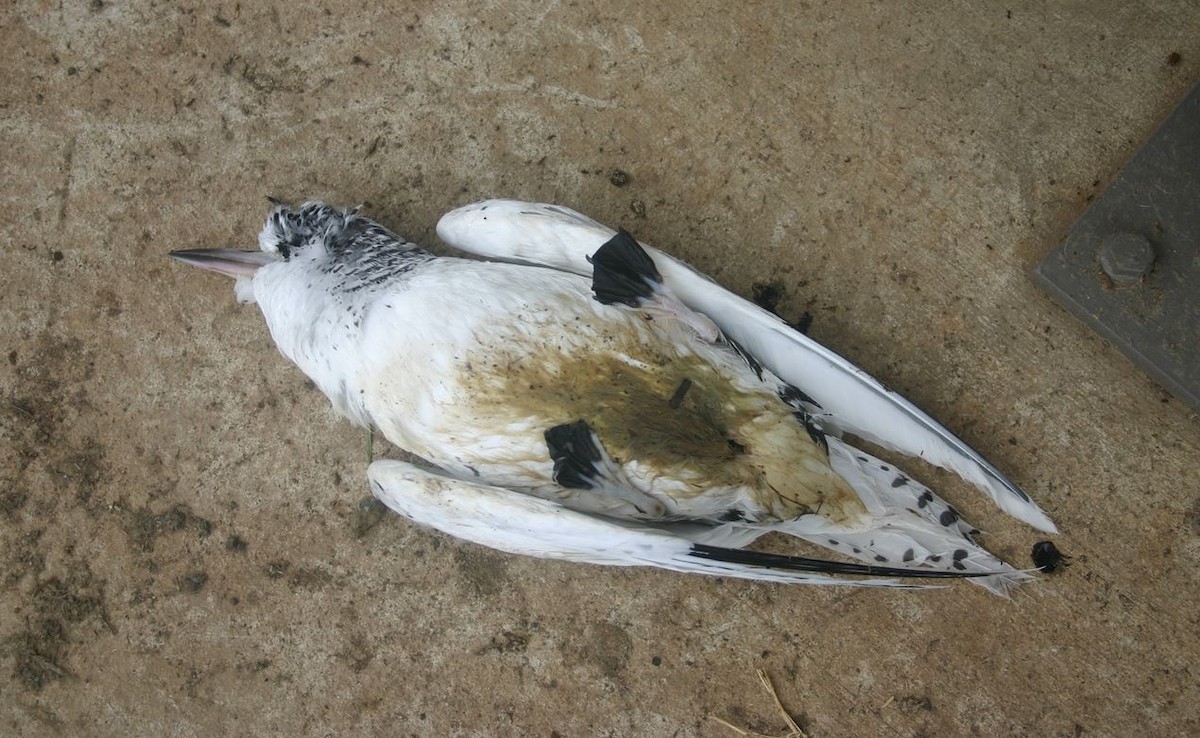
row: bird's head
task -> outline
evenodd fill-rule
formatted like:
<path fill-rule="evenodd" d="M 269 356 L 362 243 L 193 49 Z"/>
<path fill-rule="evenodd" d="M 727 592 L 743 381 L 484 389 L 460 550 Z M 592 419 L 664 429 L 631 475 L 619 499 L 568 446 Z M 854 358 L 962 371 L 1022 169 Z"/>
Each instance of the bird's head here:
<path fill-rule="evenodd" d="M 274 206 L 259 236 L 259 245 L 262 252 L 275 255 L 285 260 L 305 254 L 312 248 L 323 249 L 328 242 L 345 228 L 358 212 L 358 208 L 344 210 L 319 201 L 310 201 L 294 208 L 273 198 L 268 198 Z"/>
<path fill-rule="evenodd" d="M 258 237 L 259 251 L 228 249 L 196 249 L 171 252 L 172 258 L 187 264 L 233 277 L 238 281 L 235 290 L 240 302 L 254 302 L 252 280 L 261 268 L 274 263 L 283 262 L 323 253 L 329 241 L 341 233 L 355 216 L 359 208 L 346 210 L 318 201 L 309 201 L 295 208 L 275 198 L 267 198 L 273 206 Z"/>

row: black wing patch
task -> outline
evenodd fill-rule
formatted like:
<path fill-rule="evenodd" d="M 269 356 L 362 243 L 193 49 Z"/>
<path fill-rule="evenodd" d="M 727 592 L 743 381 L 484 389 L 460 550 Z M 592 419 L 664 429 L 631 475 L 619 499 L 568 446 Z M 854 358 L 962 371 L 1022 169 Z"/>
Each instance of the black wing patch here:
<path fill-rule="evenodd" d="M 605 305 L 620 304 L 639 308 L 643 301 L 652 297 L 656 287 L 662 283 L 662 278 L 653 261 L 647 253 L 629 233 L 622 229 L 588 259 L 593 265 L 593 291 L 597 301 Z"/>
<path fill-rule="evenodd" d="M 565 488 L 574 489 L 591 489 L 595 487 L 593 480 L 597 477 L 596 462 L 601 461 L 601 450 L 596 443 L 592 430 L 586 421 L 582 419 L 573 423 L 557 425 L 545 431 L 544 435 L 551 459 L 554 463 L 553 478 L 556 483 Z"/>

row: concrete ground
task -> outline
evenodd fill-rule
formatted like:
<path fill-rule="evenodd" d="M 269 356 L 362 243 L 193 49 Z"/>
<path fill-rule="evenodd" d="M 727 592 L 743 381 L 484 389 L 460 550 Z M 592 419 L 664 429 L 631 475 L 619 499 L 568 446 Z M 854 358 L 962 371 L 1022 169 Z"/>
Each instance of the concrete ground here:
<path fill-rule="evenodd" d="M 1200 74 L 1200 12 L 1192 2 L 789 3 L 753 8 L 730 2 L 602 3 L 166 3 L 70 1 L 9 3 L 1 11 L 0 352 L 0 733 L 34 735 L 736 735 L 714 718 L 777 736 L 786 728 L 754 672 L 764 668 L 808 736 L 1200 734 L 1200 473 L 1200 420 L 1032 286 L 1028 273 Z M 341 420 L 275 349 L 255 308 L 236 306 L 228 282 L 169 262 L 171 248 L 253 246 L 269 195 L 368 204 L 367 213 L 426 243 L 441 212 L 489 196 L 564 202 L 681 256 L 743 295 L 757 282 L 781 281 L 784 314 L 814 313 L 813 335 L 902 391 L 1004 468 L 1056 518 L 1073 565 L 1005 602 L 965 583 L 935 592 L 881 592 L 772 586 L 513 558 L 422 531 L 365 503 L 366 435 Z M 1037 535 L 946 474 L 909 464 L 987 530 L 988 546 L 1025 566 Z"/>

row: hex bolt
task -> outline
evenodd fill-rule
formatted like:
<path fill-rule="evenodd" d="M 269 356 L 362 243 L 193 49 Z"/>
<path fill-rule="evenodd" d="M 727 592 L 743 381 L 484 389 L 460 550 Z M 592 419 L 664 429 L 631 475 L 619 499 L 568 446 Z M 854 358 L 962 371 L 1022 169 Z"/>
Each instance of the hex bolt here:
<path fill-rule="evenodd" d="M 1106 275 L 1117 285 L 1134 285 L 1149 273 L 1153 266 L 1155 258 L 1154 250 L 1146 237 L 1136 233 L 1119 232 L 1106 237 L 1101 244 L 1099 252 L 1100 263 Z"/>

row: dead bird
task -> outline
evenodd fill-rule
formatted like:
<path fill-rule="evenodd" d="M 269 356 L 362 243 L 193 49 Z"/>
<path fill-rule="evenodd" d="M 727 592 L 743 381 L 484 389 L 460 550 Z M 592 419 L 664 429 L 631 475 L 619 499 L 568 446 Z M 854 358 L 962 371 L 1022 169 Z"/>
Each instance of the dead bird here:
<path fill-rule="evenodd" d="M 280 352 L 314 381 L 340 414 L 428 461 L 434 468 L 377 460 L 368 469 L 373 493 L 392 509 L 418 523 L 507 552 L 612 565 L 639 565 L 767 581 L 895 587 L 915 586 L 909 578 L 966 578 L 1000 594 L 1028 577 L 974 543 L 976 532 L 955 510 L 912 477 L 840 440 L 846 432 L 951 469 L 986 492 L 1007 512 L 1045 531 L 1055 531 L 1050 519 L 1016 485 L 937 422 L 842 358 L 676 260 L 564 207 L 505 200 L 481 202 L 448 213 L 437 226 L 443 241 L 492 262 L 435 256 L 357 212 L 314 201 L 293 207 L 274 201 L 255 252 L 209 249 L 172 252 L 177 260 L 236 277 L 239 300 L 258 303 Z M 772 530 L 787 533 L 864 563 L 829 561 L 744 550 L 747 545 Z"/>

